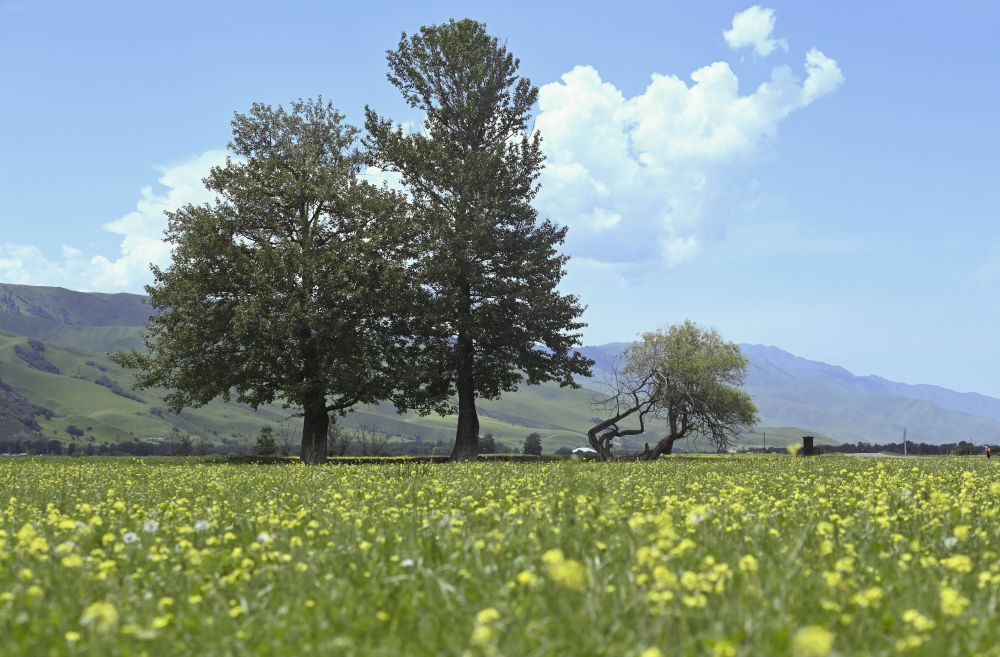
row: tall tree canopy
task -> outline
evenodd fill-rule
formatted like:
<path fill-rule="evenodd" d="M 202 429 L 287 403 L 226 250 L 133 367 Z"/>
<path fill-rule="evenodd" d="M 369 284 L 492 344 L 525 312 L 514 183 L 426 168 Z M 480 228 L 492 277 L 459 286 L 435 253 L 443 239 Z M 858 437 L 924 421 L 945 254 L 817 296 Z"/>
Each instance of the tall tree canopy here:
<path fill-rule="evenodd" d="M 399 405 L 406 405 L 395 392 L 406 377 L 406 352 L 412 345 L 406 304 L 419 301 L 421 290 L 411 284 L 404 264 L 412 259 L 405 206 L 400 197 L 357 180 L 365 158 L 356 148 L 357 129 L 345 123 L 342 115 L 321 100 L 292 103 L 290 110 L 255 103 L 247 114 L 235 114 L 231 150 L 237 157 L 212 170 L 204 184 L 219 195 L 213 205 L 189 205 L 169 214 L 166 239 L 174 245 L 171 265 L 164 270 L 154 267 L 155 283 L 146 288 L 156 312 L 146 329 L 144 350 L 115 354 L 118 363 L 137 369 L 137 387 L 165 386 L 169 391 L 165 398 L 172 410 L 202 405 L 219 396 L 255 406 L 278 400 L 304 410 L 301 458 L 309 464 L 325 461 L 329 413 L 346 413 L 355 405 L 395 397 Z"/>
<path fill-rule="evenodd" d="M 436 373 L 427 398 L 457 398 L 458 422 L 453 458 L 460 460 L 476 458 L 479 425 L 475 397 L 495 398 L 526 380 L 529 385 L 549 380 L 573 386 L 573 374 L 588 374 L 591 362 L 570 349 L 578 343 L 582 309 L 575 296 L 559 294 L 555 289 L 563 274 L 567 257 L 556 252 L 567 231 L 546 220 L 540 222 L 531 203 L 537 191 L 537 178 L 543 164 L 539 135 L 526 132 L 530 111 L 537 98 L 537 88 L 518 74 L 519 61 L 477 22 L 466 20 L 423 28 L 412 36 L 403 35 L 396 50 L 388 52 L 388 79 L 401 91 L 408 105 L 425 113 L 424 131 L 410 134 L 367 108 L 367 143 L 379 168 L 400 173 L 410 195 L 413 214 L 420 220 L 423 232 L 420 258 L 414 263 L 418 279 L 431 294 L 420 333 L 414 335 L 423 347 L 423 371 Z"/>
<path fill-rule="evenodd" d="M 609 394 L 597 404 L 608 412 L 609 418 L 593 426 L 587 433 L 592 446 L 605 458 L 610 457 L 611 441 L 619 437 L 644 433 L 653 419 L 666 420 L 666 431 L 651 449 L 649 445 L 640 458 L 653 459 L 671 452 L 676 441 L 689 436 L 703 436 L 719 450 L 727 448 L 735 436 L 757 422 L 757 408 L 749 394 L 740 389 L 750 361 L 736 344 L 723 340 L 716 330 L 703 328 L 687 320 L 668 329 L 644 333 L 641 340 L 630 345 L 623 351 L 615 370 Z M 629 419 L 636 419 L 639 426 L 622 424 Z"/>

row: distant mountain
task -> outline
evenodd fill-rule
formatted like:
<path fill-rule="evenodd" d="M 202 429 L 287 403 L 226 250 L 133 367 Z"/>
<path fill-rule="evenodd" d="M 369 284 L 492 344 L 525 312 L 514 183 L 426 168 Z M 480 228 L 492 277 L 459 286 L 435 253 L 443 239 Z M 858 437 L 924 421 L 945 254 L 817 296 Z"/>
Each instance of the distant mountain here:
<path fill-rule="evenodd" d="M 141 345 L 142 326 L 152 311 L 141 295 L 80 293 L 64 289 L 0 284 L 0 439 L 22 431 L 66 441 L 70 425 L 85 430 L 85 441 L 147 439 L 177 430 L 207 436 L 216 441 L 255 434 L 262 423 L 279 424 L 293 413 L 274 404 L 255 412 L 247 406 L 217 402 L 176 415 L 164 411 L 160 391 L 131 391 L 132 375 L 108 360 L 106 353 Z M 752 361 L 745 386 L 760 407 L 761 426 L 747 438 L 746 445 L 782 445 L 808 433 L 825 442 L 899 442 L 905 427 L 910 440 L 937 443 L 964 440 L 1000 442 L 1000 399 L 928 385 L 907 385 L 872 376 L 859 377 L 840 367 L 801 358 L 771 346 L 740 345 Z M 478 400 L 482 429 L 510 445 L 520 445 L 529 431 L 543 433 L 545 450 L 584 444 L 593 417 L 599 414 L 589 406 L 626 342 L 580 347 L 579 352 L 595 361 L 594 377 L 581 380 L 582 390 L 564 389 L 554 385 L 526 386 L 495 401 Z M 397 415 L 388 404 L 359 408 L 342 421 L 347 427 L 377 426 L 407 440 L 447 441 L 454 436 L 455 417 Z"/>
<path fill-rule="evenodd" d="M 857 376 L 843 368 L 800 358 L 776 348 L 757 345 L 740 345 L 752 361 L 745 387 L 755 397 L 764 424 L 791 424 L 808 427 L 835 437 L 842 442 L 901 442 L 905 428 L 908 440 L 937 444 L 962 440 L 1000 442 L 1000 400 L 975 393 L 959 393 L 937 386 L 903 384 L 872 376 Z"/>
<path fill-rule="evenodd" d="M 594 361 L 594 378 L 599 379 L 603 373 L 612 371 L 617 360 L 617 357 L 621 352 L 630 343 L 624 342 L 615 342 L 597 346 L 584 346 L 577 349 L 578 352 Z"/>
<path fill-rule="evenodd" d="M 84 293 L 59 288 L 4 284 L 0 283 L 0 330 L 19 335 L 81 347 L 103 353 L 136 347 L 141 344 L 141 328 L 151 314 L 151 309 L 140 295 Z"/>
<path fill-rule="evenodd" d="M 876 376 L 856 376 L 843 368 L 794 356 L 775 347 L 743 344 L 741 348 L 756 363 L 766 363 L 786 372 L 808 371 L 822 373 L 846 388 L 865 395 L 890 395 L 931 401 L 947 409 L 970 415 L 986 417 L 1000 421 L 1000 399 L 976 393 L 959 393 L 943 387 L 923 384 L 915 385 L 895 382 Z"/>
<path fill-rule="evenodd" d="M 741 344 L 741 349 L 751 360 L 745 385 L 759 407 L 762 427 L 797 427 L 827 436 L 839 442 L 865 442 L 876 443 L 901 442 L 905 428 L 908 440 L 937 444 L 962 440 L 1000 443 L 1000 400 L 976 393 L 960 393 L 938 386 L 897 383 L 876 376 L 858 376 L 841 367 L 799 357 L 773 346 Z M 606 345 L 583 347 L 579 351 L 595 361 L 594 375 L 584 384 L 598 390 L 615 363 L 615 356 L 629 343 L 611 343 Z"/>

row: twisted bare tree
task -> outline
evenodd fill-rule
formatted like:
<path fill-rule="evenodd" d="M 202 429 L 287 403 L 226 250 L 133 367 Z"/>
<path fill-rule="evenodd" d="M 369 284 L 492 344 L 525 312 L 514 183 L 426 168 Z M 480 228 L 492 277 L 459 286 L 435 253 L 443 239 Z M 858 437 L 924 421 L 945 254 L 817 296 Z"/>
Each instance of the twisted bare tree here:
<path fill-rule="evenodd" d="M 656 376 L 654 371 L 641 372 L 632 367 L 627 348 L 616 359 L 613 369 L 608 376 L 608 392 L 590 405 L 596 411 L 601 412 L 606 419 L 594 425 L 587 433 L 590 444 L 603 460 L 611 459 L 613 442 L 617 438 L 645 433 L 646 427 L 646 419 L 648 415 L 657 416 Z"/>
<path fill-rule="evenodd" d="M 592 427 L 588 434 L 592 446 L 605 460 L 611 456 L 611 443 L 616 438 L 644 433 L 651 419 L 665 420 L 667 430 L 652 448 L 647 444 L 639 459 L 651 460 L 672 452 L 675 442 L 688 437 L 703 437 L 719 451 L 725 451 L 739 434 L 757 422 L 757 409 L 749 394 L 740 389 L 750 361 L 735 343 L 724 341 L 715 329 L 707 329 L 687 320 L 666 330 L 643 333 L 642 340 L 625 347 L 614 368 L 609 392 L 594 404 L 604 410 L 608 418 Z M 621 423 L 629 418 L 633 424 L 626 428 Z"/>

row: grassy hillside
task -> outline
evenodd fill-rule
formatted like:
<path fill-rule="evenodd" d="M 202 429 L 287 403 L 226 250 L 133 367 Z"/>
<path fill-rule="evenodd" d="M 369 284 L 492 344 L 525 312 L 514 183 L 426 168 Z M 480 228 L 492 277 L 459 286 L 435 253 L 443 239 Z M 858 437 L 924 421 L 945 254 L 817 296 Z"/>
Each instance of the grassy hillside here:
<path fill-rule="evenodd" d="M 144 297 L 130 294 L 106 294 L 84 293 L 58 288 L 0 284 L 0 330 L 27 337 L 81 347 L 101 353 L 128 349 L 141 345 L 142 326 L 151 314 L 151 308 L 143 302 Z"/>
<path fill-rule="evenodd" d="M 84 436 L 99 441 L 163 436 L 176 429 L 217 440 L 255 435 L 263 423 L 279 424 L 292 414 L 275 405 L 256 412 L 242 405 L 215 403 L 174 416 L 162 411 L 162 399 L 155 391 L 134 393 L 138 400 L 130 399 L 131 375 L 110 362 L 103 354 L 138 345 L 150 309 L 139 295 L 81 293 L 63 289 L 0 284 L 0 332 L 0 378 L 10 389 L 0 401 L 0 437 L 25 429 L 18 420 L 25 404 L 51 409 L 55 416 L 36 420 L 46 436 L 67 439 L 66 426 L 91 427 Z M 762 446 L 766 430 L 769 446 L 798 441 L 802 435 L 815 435 L 819 442 L 887 442 L 900 440 L 904 427 L 910 440 L 933 443 L 1000 441 L 1000 400 L 972 393 L 959 393 L 935 386 L 912 386 L 874 377 L 859 377 L 839 367 L 800 358 L 771 346 L 741 345 L 752 361 L 746 387 L 759 405 L 762 427 L 745 439 L 746 446 Z M 530 431 L 542 433 L 545 452 L 586 443 L 585 433 L 595 413 L 589 408 L 593 390 L 566 390 L 552 384 L 525 388 L 494 401 L 478 400 L 482 429 L 510 446 L 519 446 Z M 397 415 L 390 406 L 363 407 L 340 421 L 348 428 L 377 427 L 401 439 L 437 442 L 454 438 L 455 417 Z M 596 390 L 625 342 L 581 348 L 581 352 L 595 360 L 595 376 L 580 383 Z M 16 351 L 17 344 L 29 358 L 40 358 L 52 366 L 31 367 Z M 36 354 L 27 343 L 28 337 L 41 341 L 45 351 Z M 655 437 L 653 432 L 633 443 L 637 446 Z M 290 431 L 297 432 L 296 420 L 290 420 Z"/>
<path fill-rule="evenodd" d="M 33 416 L 43 437 L 71 441 L 67 428 L 73 426 L 84 430 L 83 442 L 114 442 L 162 437 L 178 431 L 206 437 L 213 442 L 255 435 L 263 424 L 284 424 L 294 412 L 273 404 L 255 411 L 244 405 L 215 401 L 199 409 L 192 409 L 175 416 L 164 409 L 159 391 L 132 391 L 132 375 L 101 354 L 79 347 L 30 338 L 0 330 L 0 380 L 19 401 L 47 411 L 52 417 Z M 482 433 L 493 433 L 499 441 L 518 447 L 532 430 L 543 434 L 546 451 L 583 444 L 590 417 L 588 406 L 592 393 L 586 390 L 561 389 L 553 383 L 513 392 L 496 401 L 482 400 L 480 406 Z M 363 407 L 339 421 L 348 428 L 376 427 L 399 438 L 434 442 L 454 438 L 455 417 L 397 415 L 391 405 Z M 11 402 L 4 404 L 12 417 L 3 417 L 0 429 L 5 437 L 29 427 L 17 419 L 25 414 Z M 293 418 L 288 429 L 297 435 L 300 426 Z"/>
<path fill-rule="evenodd" d="M 143 325 L 151 310 L 140 295 L 82 293 L 64 289 L 0 284 L 0 380 L 10 387 L 8 413 L 0 412 L 0 436 L 5 437 L 23 430 L 64 441 L 72 440 L 66 429 L 72 426 L 85 431 L 80 441 L 97 443 L 161 438 L 177 431 L 209 438 L 212 442 L 250 438 L 265 424 L 281 425 L 297 439 L 300 426 L 292 411 L 273 404 L 256 412 L 246 406 L 216 402 L 175 415 L 166 412 L 158 391 L 131 391 L 132 375 L 111 362 L 104 354 L 139 345 Z M 496 400 L 478 400 L 481 431 L 510 446 L 520 448 L 527 434 L 536 431 L 542 435 L 545 452 L 586 444 L 586 432 L 595 413 L 589 408 L 595 392 L 588 389 L 564 389 L 552 383 L 523 388 Z M 454 437 L 456 417 L 422 416 L 412 413 L 400 415 L 388 404 L 360 408 L 338 421 L 348 429 L 377 428 L 399 440 L 450 441 Z M 621 344 L 593 349 L 600 366 L 605 366 L 604 355 L 614 353 Z M 34 416 L 34 421 L 21 422 L 27 408 L 45 408 L 47 416 Z"/>
<path fill-rule="evenodd" d="M 14 285 L 0 283 L 0 313 L 12 316 L 32 317 L 50 322 L 74 326 L 94 327 L 105 326 L 141 326 L 150 315 L 150 307 L 143 303 L 144 296 L 131 294 L 107 294 L 78 292 L 62 288 Z"/>
<path fill-rule="evenodd" d="M 244 405 L 215 401 L 199 409 L 189 409 L 175 416 L 164 409 L 160 391 L 132 391 L 132 375 L 109 360 L 107 356 L 76 346 L 59 344 L 0 331 L 0 396 L 5 386 L 16 398 L 33 409 L 44 411 L 45 415 L 28 415 L 38 427 L 18 421 L 25 413 L 22 407 L 8 403 L 9 415 L 0 414 L 0 435 L 7 437 L 24 429 L 37 436 L 68 442 L 73 440 L 68 430 L 71 426 L 84 431 L 77 444 L 163 439 L 176 431 L 208 438 L 210 442 L 251 439 L 265 423 L 287 428 L 297 442 L 300 422 L 291 416 L 294 412 L 274 404 L 255 411 Z M 548 454 L 560 448 L 586 445 L 586 432 L 595 413 L 590 407 L 594 390 L 560 388 L 556 383 L 522 388 L 497 400 L 478 400 L 482 433 L 492 433 L 499 442 L 520 448 L 527 434 L 536 431 L 543 436 L 543 448 Z M 397 414 L 390 404 L 361 408 L 338 421 L 348 429 L 377 428 L 392 435 L 395 440 L 450 441 L 454 435 L 456 420 L 455 416 L 420 416 L 414 413 Z M 783 436 L 790 442 L 797 442 L 804 429 L 773 430 L 767 428 L 770 445 L 778 445 Z M 707 444 L 679 443 L 679 450 L 709 449 Z M 756 446 L 752 435 L 744 442 L 748 446 Z M 632 446 L 640 447 L 643 440 L 634 440 Z M 653 432 L 644 440 L 654 440 Z"/>
<path fill-rule="evenodd" d="M 72 425 L 84 430 L 81 442 L 117 442 L 138 439 L 146 440 L 167 436 L 175 430 L 208 437 L 215 442 L 244 435 L 254 435 L 264 423 L 281 421 L 287 414 L 274 406 L 255 412 L 244 405 L 215 403 L 176 416 L 165 411 L 159 394 L 155 391 L 131 391 L 131 375 L 110 361 L 106 356 L 82 348 L 32 339 L 0 331 L 0 378 L 17 396 L 38 407 L 47 410 L 50 417 L 34 416 L 42 437 L 64 441 L 72 439 L 66 429 Z M 6 417 L 7 429 L 15 418 Z M 21 422 L 18 428 L 32 430 Z"/>

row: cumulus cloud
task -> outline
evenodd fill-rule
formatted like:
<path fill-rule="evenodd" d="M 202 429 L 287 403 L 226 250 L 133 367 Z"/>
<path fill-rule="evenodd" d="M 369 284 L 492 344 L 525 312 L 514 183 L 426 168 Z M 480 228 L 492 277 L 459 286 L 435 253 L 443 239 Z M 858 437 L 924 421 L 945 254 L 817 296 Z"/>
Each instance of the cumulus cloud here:
<path fill-rule="evenodd" d="M 723 35 L 728 45 L 734 49 L 751 46 L 759 56 L 766 57 L 779 47 L 787 51 L 789 46 L 784 39 L 778 39 L 770 38 L 775 24 L 774 9 L 763 8 L 756 5 L 734 15 L 731 29 L 724 31 Z"/>
<path fill-rule="evenodd" d="M 542 213 L 570 226 L 569 245 L 574 254 L 606 262 L 656 260 L 673 265 L 695 258 L 703 249 L 703 241 L 721 233 L 721 219 L 732 206 L 742 204 L 754 182 L 741 174 L 741 166 L 758 158 L 764 146 L 775 137 L 780 120 L 838 88 L 844 79 L 837 62 L 813 49 L 805 57 L 805 80 L 800 80 L 789 66 L 775 66 L 769 79 L 747 95 L 740 94 L 737 76 L 726 62 L 716 62 L 691 73 L 691 85 L 675 76 L 654 74 L 644 93 L 628 98 L 590 66 L 577 66 L 556 82 L 541 87 L 536 127 L 541 131 L 547 160 L 537 204 Z"/>
<path fill-rule="evenodd" d="M 162 240 L 166 224 L 165 211 L 176 209 L 188 203 L 199 204 L 211 201 L 215 196 L 205 188 L 202 181 L 212 167 L 225 163 L 226 151 L 211 150 L 180 164 L 162 169 L 158 182 L 167 190 L 157 193 L 152 186 L 143 187 L 135 210 L 122 217 L 104 224 L 103 229 L 122 236 L 118 256 L 110 258 L 101 255 L 86 256 L 81 250 L 64 244 L 58 256 L 50 258 L 37 247 L 7 243 L 0 246 L 0 279 L 12 283 L 61 286 L 81 290 L 116 291 L 120 290 L 137 291 L 151 280 L 149 264 L 164 266 L 169 263 L 171 246 Z"/>

